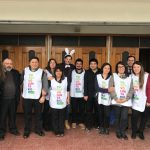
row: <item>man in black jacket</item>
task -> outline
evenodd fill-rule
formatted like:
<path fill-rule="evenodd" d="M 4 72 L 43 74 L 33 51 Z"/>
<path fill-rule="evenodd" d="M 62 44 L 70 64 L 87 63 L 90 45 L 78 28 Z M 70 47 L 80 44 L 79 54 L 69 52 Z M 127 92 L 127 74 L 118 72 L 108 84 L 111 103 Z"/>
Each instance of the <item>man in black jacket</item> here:
<path fill-rule="evenodd" d="M 97 59 L 93 58 L 95 59 L 91 59 L 89 63 L 89 67 L 91 67 L 85 72 L 84 81 L 84 98 L 86 102 L 86 120 L 85 118 L 86 129 L 87 131 L 91 131 L 90 130 L 93 126 L 94 125 L 97 129 L 98 125 L 98 112 L 96 111 L 98 111 L 97 107 L 98 109 L 98 104 L 97 100 L 95 96 L 96 95 L 95 86 L 95 81 L 96 75 L 100 73 L 100 69 L 98 69 L 98 63 Z M 93 117 L 93 111 L 94 113 L 94 120 Z"/>
<path fill-rule="evenodd" d="M 3 84 L 2 95 L 2 99 L 0 111 L 0 140 L 4 140 L 5 134 L 7 129 L 7 125 L 6 123 L 7 119 L 7 115 L 8 115 L 8 119 L 9 131 L 10 133 L 16 135 L 20 135 L 16 126 L 16 114 L 17 108 L 20 98 L 20 75 L 18 71 L 14 69 L 13 70 L 13 65 L 12 60 L 7 58 L 7 59 L 4 60 L 3 63 L 5 74 L 5 78 Z"/>

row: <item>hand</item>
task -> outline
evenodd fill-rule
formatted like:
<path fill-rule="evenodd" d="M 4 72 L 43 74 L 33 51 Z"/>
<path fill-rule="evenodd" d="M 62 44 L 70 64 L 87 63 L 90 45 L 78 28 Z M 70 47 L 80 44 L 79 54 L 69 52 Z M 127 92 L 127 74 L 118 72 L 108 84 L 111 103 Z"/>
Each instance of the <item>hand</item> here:
<path fill-rule="evenodd" d="M 41 104 L 45 102 L 45 96 L 42 96 L 39 101 Z"/>
<path fill-rule="evenodd" d="M 42 91 L 42 96 L 46 96 L 47 93 L 43 90 Z"/>
<path fill-rule="evenodd" d="M 51 75 L 49 78 L 48 76 L 48 80 L 50 80 L 50 82 L 53 78 L 54 79 Z"/>
<path fill-rule="evenodd" d="M 88 100 L 88 96 L 84 96 L 84 100 L 87 101 Z"/>
<path fill-rule="evenodd" d="M 109 93 L 114 92 L 115 88 L 113 87 L 109 87 L 108 90 Z"/>
<path fill-rule="evenodd" d="M 150 107 L 150 103 L 146 103 L 146 106 L 149 107 Z"/>
<path fill-rule="evenodd" d="M 116 102 L 120 104 L 126 102 L 128 100 L 124 99 L 117 99 Z"/>

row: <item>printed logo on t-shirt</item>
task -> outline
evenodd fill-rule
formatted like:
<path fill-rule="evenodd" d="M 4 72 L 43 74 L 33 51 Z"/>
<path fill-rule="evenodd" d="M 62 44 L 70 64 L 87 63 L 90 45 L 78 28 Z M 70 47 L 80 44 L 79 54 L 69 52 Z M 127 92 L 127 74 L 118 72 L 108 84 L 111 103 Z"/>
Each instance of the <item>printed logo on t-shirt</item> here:
<path fill-rule="evenodd" d="M 108 100 L 108 99 L 105 93 L 102 93 L 101 95 L 101 99 L 104 100 Z M 102 88 L 105 88 L 103 89 L 107 88 L 107 83 L 104 81 L 102 81 Z"/>
<path fill-rule="evenodd" d="M 75 90 L 76 93 L 81 93 L 82 92 L 81 89 L 81 80 L 80 76 L 76 75 Z"/>
<path fill-rule="evenodd" d="M 124 81 L 120 81 L 120 99 L 122 99 L 126 98 L 126 87 L 125 89 L 126 86 Z"/>
<path fill-rule="evenodd" d="M 58 105 L 63 105 L 62 96 L 62 91 L 61 93 L 62 89 L 62 88 L 59 84 L 59 86 L 57 86 L 56 90 L 57 104 Z"/>
<path fill-rule="evenodd" d="M 134 95 L 133 99 L 135 100 L 139 100 L 138 95 L 139 88 L 139 84 L 138 80 L 133 80 L 133 85 L 134 91 Z"/>
<path fill-rule="evenodd" d="M 28 85 L 28 94 L 30 94 L 34 95 L 35 93 L 34 89 L 33 88 L 34 84 L 33 79 L 34 81 L 34 75 L 33 74 L 29 74 Z"/>

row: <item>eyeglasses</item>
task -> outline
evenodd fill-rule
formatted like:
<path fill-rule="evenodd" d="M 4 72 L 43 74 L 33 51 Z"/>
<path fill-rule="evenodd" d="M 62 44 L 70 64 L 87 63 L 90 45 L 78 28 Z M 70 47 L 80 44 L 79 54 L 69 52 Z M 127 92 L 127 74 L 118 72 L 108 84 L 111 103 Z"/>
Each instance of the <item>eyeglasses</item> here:
<path fill-rule="evenodd" d="M 118 66 L 118 68 L 126 68 L 123 66 Z"/>
<path fill-rule="evenodd" d="M 130 61 L 134 62 L 134 60 L 128 60 L 128 61 L 132 62 Z"/>

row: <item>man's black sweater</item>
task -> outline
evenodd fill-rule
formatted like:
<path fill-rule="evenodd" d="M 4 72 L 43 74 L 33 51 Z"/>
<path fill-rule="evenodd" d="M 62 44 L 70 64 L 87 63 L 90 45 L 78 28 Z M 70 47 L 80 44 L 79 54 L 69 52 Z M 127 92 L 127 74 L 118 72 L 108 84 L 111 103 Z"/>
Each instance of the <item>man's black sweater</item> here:
<path fill-rule="evenodd" d="M 84 96 L 88 96 L 90 98 L 95 97 L 96 92 L 95 87 L 95 83 L 96 75 L 100 73 L 100 69 L 99 69 L 94 73 L 91 69 L 87 69 L 89 70 L 86 70 L 84 78 Z"/>

